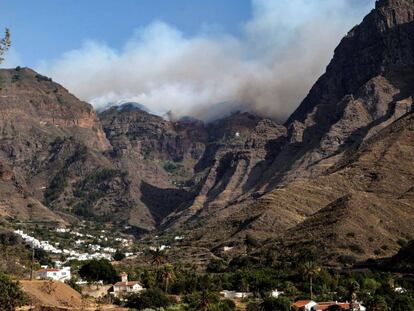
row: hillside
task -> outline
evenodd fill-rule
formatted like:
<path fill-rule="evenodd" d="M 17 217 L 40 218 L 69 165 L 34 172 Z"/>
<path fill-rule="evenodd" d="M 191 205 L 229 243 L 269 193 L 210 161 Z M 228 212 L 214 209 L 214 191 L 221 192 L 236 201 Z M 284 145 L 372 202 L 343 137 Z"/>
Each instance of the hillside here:
<path fill-rule="evenodd" d="M 68 308 L 77 308 L 79 309 L 87 306 L 87 303 L 83 301 L 81 295 L 69 286 L 61 282 L 55 281 L 20 281 L 23 291 L 27 294 L 32 305 L 41 306 L 55 307 Z"/>

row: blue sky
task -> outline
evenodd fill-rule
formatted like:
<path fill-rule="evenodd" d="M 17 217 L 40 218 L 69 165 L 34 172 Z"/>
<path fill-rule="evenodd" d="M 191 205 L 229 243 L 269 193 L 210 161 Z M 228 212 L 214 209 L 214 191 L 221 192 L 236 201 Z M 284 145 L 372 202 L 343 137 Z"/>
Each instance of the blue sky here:
<path fill-rule="evenodd" d="M 0 0 L 0 5 L 2 16 L 0 27 L 11 27 L 13 38 L 13 47 L 25 65 L 34 66 L 41 60 L 55 58 L 68 50 L 80 47 L 83 41 L 92 39 L 105 42 L 112 47 L 120 48 L 132 34 L 134 29 L 145 26 L 155 20 L 161 20 L 169 24 L 174 25 L 185 34 L 191 36 L 206 24 L 220 28 L 224 31 L 238 35 L 241 29 L 241 24 L 250 18 L 251 10 L 250 0 L 114 0 Z"/>

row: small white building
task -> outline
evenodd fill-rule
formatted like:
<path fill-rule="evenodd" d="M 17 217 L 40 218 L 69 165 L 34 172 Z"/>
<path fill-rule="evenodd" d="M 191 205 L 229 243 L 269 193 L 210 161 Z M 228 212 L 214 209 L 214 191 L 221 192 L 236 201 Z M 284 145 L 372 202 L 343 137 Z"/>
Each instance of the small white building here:
<path fill-rule="evenodd" d="M 220 294 L 223 298 L 233 300 L 237 299 L 241 299 L 251 297 L 253 296 L 253 293 L 249 292 L 240 292 L 224 290 L 220 292 Z"/>
<path fill-rule="evenodd" d="M 113 292 L 110 293 L 116 297 L 121 297 L 127 294 L 138 293 L 144 290 L 145 288 L 137 281 L 128 281 L 128 276 L 125 272 L 121 274 L 121 282 L 118 282 L 113 285 Z"/>
<path fill-rule="evenodd" d="M 59 281 L 63 282 L 71 279 L 71 274 L 70 267 L 64 267 L 60 269 L 50 268 L 44 268 L 36 272 L 36 279 L 45 280 L 52 280 Z"/>
<path fill-rule="evenodd" d="M 276 289 L 274 290 L 272 290 L 270 296 L 271 294 L 271 297 L 276 298 L 280 297 L 279 296 L 284 294 L 284 293 L 283 291 L 279 291 Z"/>

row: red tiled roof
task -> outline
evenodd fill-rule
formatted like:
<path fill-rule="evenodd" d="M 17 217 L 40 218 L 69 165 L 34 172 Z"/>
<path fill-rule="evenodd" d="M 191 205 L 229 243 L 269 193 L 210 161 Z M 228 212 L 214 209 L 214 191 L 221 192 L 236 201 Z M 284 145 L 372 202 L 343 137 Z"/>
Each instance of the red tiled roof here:
<path fill-rule="evenodd" d="M 297 308 L 300 308 L 305 306 L 311 302 L 313 301 L 311 300 L 298 300 L 300 301 L 295 301 L 297 302 L 293 303 L 292 307 L 293 306 Z"/>
<path fill-rule="evenodd" d="M 138 284 L 140 285 L 141 284 L 137 281 L 129 281 L 127 282 L 118 282 L 113 285 L 116 286 L 132 286 Z"/>
<path fill-rule="evenodd" d="M 331 306 L 336 305 L 341 307 L 342 309 L 347 310 L 350 308 L 350 304 L 349 303 L 345 303 L 329 302 L 320 302 L 322 303 L 318 303 L 315 307 L 315 310 L 319 311 L 322 310 L 326 310 Z"/>

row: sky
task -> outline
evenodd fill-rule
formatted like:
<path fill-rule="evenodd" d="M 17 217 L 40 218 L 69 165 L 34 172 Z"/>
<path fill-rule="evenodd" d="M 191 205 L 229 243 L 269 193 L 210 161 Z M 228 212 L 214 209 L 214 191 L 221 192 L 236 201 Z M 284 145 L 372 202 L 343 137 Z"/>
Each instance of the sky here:
<path fill-rule="evenodd" d="M 12 33 L 12 46 L 2 67 L 29 66 L 61 83 L 77 96 L 99 108 L 125 101 L 136 101 L 145 105 L 153 112 L 161 115 L 169 110 L 178 117 L 189 114 L 205 120 L 213 119 L 235 110 L 248 110 L 283 121 L 296 108 L 318 76 L 322 74 L 341 38 L 374 7 L 374 0 L 91 0 L 79 1 L 67 0 L 0 0 L 1 15 L 0 28 L 9 27 Z"/>

